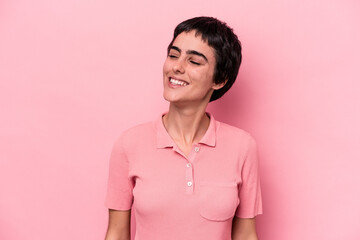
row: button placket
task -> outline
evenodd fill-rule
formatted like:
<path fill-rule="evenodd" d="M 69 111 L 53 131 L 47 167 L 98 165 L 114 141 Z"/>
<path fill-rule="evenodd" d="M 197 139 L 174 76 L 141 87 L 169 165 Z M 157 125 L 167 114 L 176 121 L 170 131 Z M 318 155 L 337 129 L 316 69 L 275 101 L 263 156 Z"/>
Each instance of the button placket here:
<path fill-rule="evenodd" d="M 185 170 L 186 174 L 185 179 L 186 189 L 186 193 L 189 194 L 193 193 L 193 166 L 190 162 L 186 163 L 186 168 Z"/>
<path fill-rule="evenodd" d="M 192 194 L 194 190 L 194 175 L 193 177 L 194 171 L 194 167 L 193 169 L 194 164 L 193 164 L 198 152 L 200 151 L 200 147 L 199 145 L 195 145 L 191 153 L 189 154 L 188 161 L 186 164 L 186 170 L 185 168 L 186 173 L 186 177 L 185 181 L 186 187 L 186 193 L 188 194 Z"/>

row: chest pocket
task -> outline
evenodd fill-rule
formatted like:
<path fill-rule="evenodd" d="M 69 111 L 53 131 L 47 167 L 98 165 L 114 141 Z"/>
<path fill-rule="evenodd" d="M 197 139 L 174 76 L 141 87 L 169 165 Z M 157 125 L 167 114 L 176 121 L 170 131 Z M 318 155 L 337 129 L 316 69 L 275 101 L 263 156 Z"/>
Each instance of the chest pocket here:
<path fill-rule="evenodd" d="M 200 215 L 205 218 L 209 220 L 216 221 L 224 221 L 231 218 L 235 215 L 235 211 L 239 203 L 237 183 L 233 182 L 200 182 L 199 185 L 200 209 Z"/>

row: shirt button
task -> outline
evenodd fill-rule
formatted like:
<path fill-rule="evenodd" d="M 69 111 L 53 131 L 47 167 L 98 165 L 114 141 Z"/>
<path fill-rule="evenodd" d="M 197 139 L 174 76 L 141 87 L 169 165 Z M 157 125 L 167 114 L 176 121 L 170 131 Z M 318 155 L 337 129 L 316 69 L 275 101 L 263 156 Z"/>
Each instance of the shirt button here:
<path fill-rule="evenodd" d="M 199 147 L 195 147 L 194 151 L 195 149 L 195 152 L 197 152 L 199 151 Z"/>
<path fill-rule="evenodd" d="M 189 167 L 192 165 L 189 163 L 187 163 L 186 166 Z"/>
<path fill-rule="evenodd" d="M 192 186 L 192 182 L 190 181 L 188 182 L 187 183 L 188 186 Z"/>

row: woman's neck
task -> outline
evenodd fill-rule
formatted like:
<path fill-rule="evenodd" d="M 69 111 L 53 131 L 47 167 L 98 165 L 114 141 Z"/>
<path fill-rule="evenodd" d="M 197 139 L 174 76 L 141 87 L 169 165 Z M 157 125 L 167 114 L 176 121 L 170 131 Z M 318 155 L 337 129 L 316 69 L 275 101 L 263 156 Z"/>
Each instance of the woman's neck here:
<path fill-rule="evenodd" d="M 166 129 L 169 134 L 176 143 L 181 145 L 192 146 L 192 144 L 199 142 L 203 136 L 206 132 L 210 123 L 210 120 L 205 111 L 206 107 L 201 109 L 197 108 L 179 108 L 171 104 L 170 105 L 168 113 L 163 116 L 163 122 Z"/>

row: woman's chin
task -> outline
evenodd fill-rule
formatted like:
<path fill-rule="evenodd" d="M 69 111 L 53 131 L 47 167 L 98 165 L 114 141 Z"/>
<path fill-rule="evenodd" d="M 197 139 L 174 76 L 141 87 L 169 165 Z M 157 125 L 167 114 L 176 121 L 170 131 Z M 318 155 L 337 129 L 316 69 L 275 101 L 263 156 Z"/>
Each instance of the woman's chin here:
<path fill-rule="evenodd" d="M 164 99 L 170 103 L 178 103 L 182 101 L 178 99 L 173 97 L 168 97 L 164 95 Z"/>
<path fill-rule="evenodd" d="M 182 106 L 183 107 L 188 104 L 185 100 L 177 97 L 164 95 L 164 99 L 170 103 L 172 105 L 176 105 L 180 107 Z"/>

